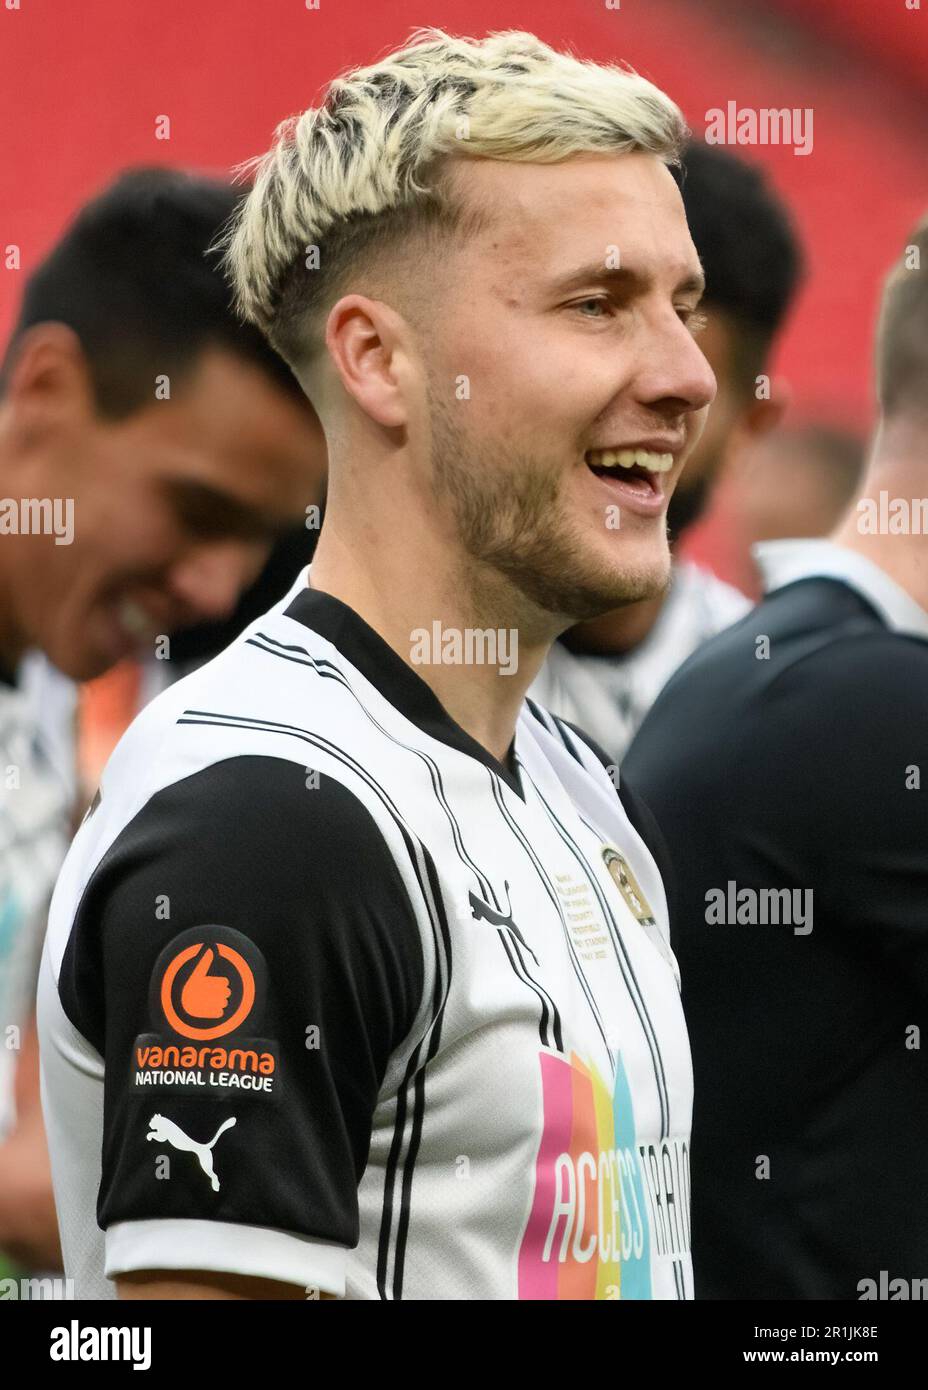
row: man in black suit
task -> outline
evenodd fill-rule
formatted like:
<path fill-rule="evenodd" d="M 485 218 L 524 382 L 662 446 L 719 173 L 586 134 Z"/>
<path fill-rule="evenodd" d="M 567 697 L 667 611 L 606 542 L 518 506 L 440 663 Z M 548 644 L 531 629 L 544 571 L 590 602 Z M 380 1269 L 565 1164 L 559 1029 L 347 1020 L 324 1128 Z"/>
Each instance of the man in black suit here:
<path fill-rule="evenodd" d="M 694 1267 L 697 1298 L 916 1298 L 912 1283 L 928 1276 L 928 1199 L 924 1180 L 928 1127 L 928 1071 L 920 1033 L 928 1018 L 928 713 L 928 222 L 914 234 L 885 291 L 876 357 L 881 416 L 862 492 L 832 540 L 776 542 L 758 549 L 768 595 L 753 612 L 697 652 L 664 689 L 622 766 L 659 821 L 674 860 L 678 894 L 673 944 L 680 963 L 696 1075 L 692 1165 Z"/>

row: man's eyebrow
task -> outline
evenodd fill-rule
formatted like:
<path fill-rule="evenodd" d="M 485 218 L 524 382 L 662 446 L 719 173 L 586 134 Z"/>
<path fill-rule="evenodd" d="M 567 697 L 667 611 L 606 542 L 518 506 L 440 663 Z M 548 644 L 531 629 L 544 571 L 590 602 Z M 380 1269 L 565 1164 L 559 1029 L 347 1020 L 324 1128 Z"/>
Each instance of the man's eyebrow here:
<path fill-rule="evenodd" d="M 696 294 L 700 299 L 706 291 L 706 281 L 704 273 L 700 271 L 687 274 L 677 285 L 674 290 L 674 294 Z"/>
<path fill-rule="evenodd" d="M 198 537 L 206 539 L 265 539 L 283 534 L 293 526 L 293 519 L 269 514 L 210 484 L 190 479 L 169 478 L 162 481 L 162 488 L 185 528 Z"/>
<path fill-rule="evenodd" d="M 555 293 L 566 293 L 590 284 L 599 284 L 632 289 L 645 287 L 651 279 L 630 267 L 621 266 L 611 267 L 600 261 L 588 263 L 569 272 L 555 281 L 552 287 Z M 700 297 L 705 291 L 705 278 L 701 270 L 686 273 L 674 288 L 674 294 L 696 294 Z"/>

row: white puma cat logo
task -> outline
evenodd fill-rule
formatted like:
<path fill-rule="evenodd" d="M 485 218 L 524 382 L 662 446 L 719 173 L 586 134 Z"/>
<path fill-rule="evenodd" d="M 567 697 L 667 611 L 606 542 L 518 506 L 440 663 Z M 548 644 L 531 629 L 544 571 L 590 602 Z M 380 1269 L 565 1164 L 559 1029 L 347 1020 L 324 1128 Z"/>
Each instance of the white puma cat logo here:
<path fill-rule="evenodd" d="M 213 1191 L 219 1191 L 220 1184 L 213 1167 L 212 1150 L 221 1134 L 236 1124 L 236 1117 L 231 1117 L 222 1123 L 211 1141 L 207 1144 L 198 1143 L 185 1134 L 176 1123 L 159 1114 L 154 1114 L 149 1122 L 151 1127 L 146 1137 L 150 1141 L 167 1142 L 177 1150 L 195 1153 L 203 1171 L 210 1180 Z"/>

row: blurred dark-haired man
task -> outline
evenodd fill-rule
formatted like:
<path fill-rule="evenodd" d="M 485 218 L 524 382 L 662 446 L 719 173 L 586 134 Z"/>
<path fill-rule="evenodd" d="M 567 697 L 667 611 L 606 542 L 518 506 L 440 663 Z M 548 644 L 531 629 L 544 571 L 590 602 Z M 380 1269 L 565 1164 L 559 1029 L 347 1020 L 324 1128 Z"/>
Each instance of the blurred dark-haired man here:
<path fill-rule="evenodd" d="M 800 252 L 788 215 L 760 171 L 724 150 L 693 142 L 687 147 L 679 179 L 689 226 L 707 278 L 703 307 L 707 320 L 698 342 L 716 377 L 718 389 L 700 442 L 688 461 L 668 506 L 667 521 L 672 544 L 702 515 L 722 467 L 748 445 L 770 431 L 782 417 L 783 395 L 764 377 L 773 342 L 789 308 L 800 276 Z M 742 616 L 751 604 L 741 592 L 695 564 L 676 559 L 669 588 L 665 592 L 577 625 L 555 644 L 530 694 L 540 703 L 589 732 L 618 764 L 660 689 L 689 654 L 710 637 Z"/>
<path fill-rule="evenodd" d="M 0 516 L 0 655 L 11 666 L 28 647 L 39 647 L 66 674 L 85 680 L 174 627 L 226 614 L 259 571 L 273 539 L 304 516 L 311 459 L 324 447 L 315 416 L 291 373 L 256 330 L 234 318 L 222 273 L 203 253 L 235 209 L 240 194 L 227 186 L 169 170 L 139 170 L 127 174 L 85 208 L 29 282 L 0 377 L 0 488 L 9 497 L 35 498 L 43 505 Z"/>
<path fill-rule="evenodd" d="M 680 962 L 695 1078 L 692 1168 L 694 1261 L 697 1296 L 719 1298 L 914 1298 L 928 1267 L 928 1207 L 924 1179 L 928 1102 L 922 1030 L 928 998 L 928 834 L 924 782 L 928 759 L 928 411 L 928 221 L 890 278 L 884 299 L 877 357 L 881 418 L 859 497 L 831 539 L 780 540 L 757 547 L 768 595 L 750 615 L 692 656 L 659 697 L 623 764 L 648 800 L 672 853 L 678 892 L 673 945 Z"/>
<path fill-rule="evenodd" d="M 185 623 L 224 616 L 260 569 L 276 536 L 302 520 L 325 447 L 318 421 L 292 374 L 254 327 L 238 322 L 218 263 L 206 255 L 243 195 L 220 182 L 160 168 L 127 172 L 83 209 L 30 279 L 0 373 L 0 906 L 0 1240 L 0 1246 L 29 1264 L 54 1262 L 57 1242 L 29 1022 L 45 908 L 68 838 L 71 800 L 18 682 L 23 657 L 37 651 L 72 679 L 88 679 Z"/>

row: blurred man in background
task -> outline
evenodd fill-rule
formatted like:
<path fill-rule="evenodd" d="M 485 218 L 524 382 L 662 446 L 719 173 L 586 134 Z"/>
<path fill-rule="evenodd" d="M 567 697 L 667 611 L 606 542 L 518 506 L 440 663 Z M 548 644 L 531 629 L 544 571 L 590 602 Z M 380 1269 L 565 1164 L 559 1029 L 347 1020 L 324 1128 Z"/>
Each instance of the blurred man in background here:
<path fill-rule="evenodd" d="M 672 544 L 702 514 L 723 465 L 778 424 L 786 400 L 767 380 L 761 382 L 775 337 L 791 303 L 800 273 L 800 253 L 786 212 L 760 172 L 719 148 L 693 143 L 686 150 L 681 186 L 689 226 L 708 281 L 703 305 L 709 320 L 698 341 L 716 376 L 719 388 L 701 441 L 683 471 L 667 512 Z M 553 712 L 582 727 L 618 762 L 665 681 L 697 646 L 748 611 L 750 601 L 736 589 L 691 563 L 676 561 L 670 588 L 663 594 L 578 625 L 556 644 L 530 694 Z"/>
<path fill-rule="evenodd" d="M 0 1247 L 25 1263 L 50 1267 L 57 1259 L 58 1239 L 38 1100 L 30 1018 L 47 900 L 70 834 L 71 792 L 16 681 L 25 654 L 37 651 L 74 680 L 95 676 L 129 653 L 152 651 L 157 638 L 188 622 L 225 616 L 262 567 L 274 538 L 302 521 L 324 444 L 317 419 L 292 375 L 257 330 L 236 320 L 221 270 L 204 254 L 234 211 L 241 194 L 221 183 L 161 169 L 129 172 L 83 209 L 64 237 L 30 278 L 0 377 L 0 975 Z"/>
<path fill-rule="evenodd" d="M 888 1298 L 888 1281 L 922 1278 L 928 1268 L 928 1207 L 924 1179 L 928 1087 L 919 1031 L 928 1001 L 928 825 L 923 784 L 928 758 L 928 222 L 886 286 L 877 351 L 880 422 L 860 497 L 832 539 L 772 542 L 757 551 L 769 595 L 749 616 L 698 652 L 665 688 L 624 763 L 661 825 L 676 871 L 679 909 L 673 932 L 692 1044 L 696 1094 L 692 1147 L 694 1264 L 697 1296 L 721 1298 Z"/>
<path fill-rule="evenodd" d="M 831 535 L 858 492 L 865 461 L 865 444 L 858 436 L 837 427 L 819 424 L 807 424 L 774 431 L 758 441 L 731 479 L 730 492 L 733 513 L 738 517 L 747 547 L 768 540 Z"/>
<path fill-rule="evenodd" d="M 127 712 L 126 726 L 134 714 L 165 687 L 194 670 L 220 652 L 236 638 L 252 620 L 265 612 L 288 591 L 297 576 L 313 556 L 318 538 L 323 510 L 325 479 L 324 475 L 325 455 L 321 453 L 309 495 L 318 498 L 316 513 L 307 516 L 304 523 L 291 529 L 276 542 L 267 561 L 256 579 L 243 593 L 228 616 L 181 628 L 170 636 L 169 659 L 162 659 L 157 651 L 143 664 L 138 685 L 138 705 Z"/>

